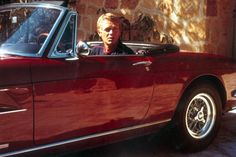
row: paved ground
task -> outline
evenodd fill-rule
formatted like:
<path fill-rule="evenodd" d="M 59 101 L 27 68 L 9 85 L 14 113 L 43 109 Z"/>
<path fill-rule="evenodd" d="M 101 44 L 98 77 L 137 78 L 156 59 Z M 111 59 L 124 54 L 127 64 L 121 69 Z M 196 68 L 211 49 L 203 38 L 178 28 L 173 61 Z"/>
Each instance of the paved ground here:
<path fill-rule="evenodd" d="M 168 138 L 163 137 L 161 133 L 157 134 L 154 141 L 153 135 L 147 138 L 141 138 L 137 139 L 106 146 L 94 149 L 81 152 L 69 153 L 65 155 L 60 155 L 60 157 L 236 157 L 236 111 L 228 113 L 223 116 L 222 125 L 219 133 L 217 137 L 211 145 L 205 150 L 201 152 L 190 154 L 183 154 L 174 150 L 168 143 Z"/>

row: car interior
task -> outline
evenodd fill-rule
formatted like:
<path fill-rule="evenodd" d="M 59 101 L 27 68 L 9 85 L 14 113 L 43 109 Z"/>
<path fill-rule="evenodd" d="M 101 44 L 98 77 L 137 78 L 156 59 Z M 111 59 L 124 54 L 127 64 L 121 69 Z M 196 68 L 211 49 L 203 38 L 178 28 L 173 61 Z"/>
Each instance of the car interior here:
<path fill-rule="evenodd" d="M 135 53 L 135 55 L 140 55 L 149 56 L 161 54 L 168 53 L 172 53 L 177 52 L 179 51 L 179 47 L 175 45 L 171 44 L 157 44 L 145 43 L 141 43 L 133 42 L 135 43 L 129 42 L 124 42 L 125 45 L 132 49 Z M 91 41 L 87 42 L 85 41 L 81 41 L 77 44 L 76 49 L 78 54 L 79 53 L 81 55 L 89 55 L 89 53 L 92 47 L 100 45 L 103 42 L 99 41 Z"/>

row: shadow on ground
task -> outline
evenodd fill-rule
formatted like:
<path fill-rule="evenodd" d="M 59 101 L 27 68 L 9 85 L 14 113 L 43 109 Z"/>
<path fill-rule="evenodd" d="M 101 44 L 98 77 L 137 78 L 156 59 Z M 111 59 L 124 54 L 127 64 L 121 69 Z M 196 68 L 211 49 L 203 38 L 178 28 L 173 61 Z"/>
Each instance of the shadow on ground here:
<path fill-rule="evenodd" d="M 214 156 L 223 157 L 236 157 L 236 149 L 234 149 L 236 145 L 236 127 L 235 123 L 236 119 L 236 113 L 232 112 L 224 115 L 222 120 L 222 124 L 221 128 L 217 137 L 210 146 L 203 151 L 191 154 L 185 154 L 178 152 L 171 146 L 169 137 L 165 133 L 163 130 L 157 134 L 123 142 L 122 142 L 85 151 L 61 154 L 60 157 L 210 157 Z"/>

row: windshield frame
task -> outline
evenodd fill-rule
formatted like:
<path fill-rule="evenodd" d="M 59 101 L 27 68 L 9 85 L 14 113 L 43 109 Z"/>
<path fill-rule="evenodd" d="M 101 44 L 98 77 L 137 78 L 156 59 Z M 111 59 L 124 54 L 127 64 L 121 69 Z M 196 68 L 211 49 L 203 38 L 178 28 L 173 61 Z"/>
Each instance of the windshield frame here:
<path fill-rule="evenodd" d="M 60 11 L 59 15 L 54 24 L 48 35 L 48 36 L 37 53 L 34 54 L 24 53 L 6 52 L 2 54 L 13 55 L 19 56 L 32 57 L 42 57 L 45 50 L 49 44 L 52 37 L 58 27 L 60 22 L 63 18 L 63 17 L 66 13 L 68 9 L 64 7 L 56 5 L 44 3 L 13 3 L 11 4 L 0 6 L 0 12 L 5 11 L 16 8 L 25 8 L 23 7 L 32 8 L 40 8 L 55 9 Z"/>

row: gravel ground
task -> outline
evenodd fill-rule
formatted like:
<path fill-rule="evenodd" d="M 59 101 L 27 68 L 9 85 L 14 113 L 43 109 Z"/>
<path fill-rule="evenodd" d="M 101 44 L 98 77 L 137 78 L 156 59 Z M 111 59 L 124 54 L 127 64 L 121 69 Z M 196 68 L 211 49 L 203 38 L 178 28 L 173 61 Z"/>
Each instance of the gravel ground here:
<path fill-rule="evenodd" d="M 98 148 L 80 152 L 68 153 L 63 154 L 65 155 L 58 155 L 61 157 L 236 157 L 236 123 L 235 125 L 236 119 L 236 111 L 228 113 L 224 115 L 222 121 L 222 125 L 218 135 L 211 145 L 203 151 L 195 153 L 189 154 L 184 154 L 176 151 L 170 146 L 168 138 L 164 136 L 160 133 L 154 136 L 150 136 L 127 141 Z"/>

